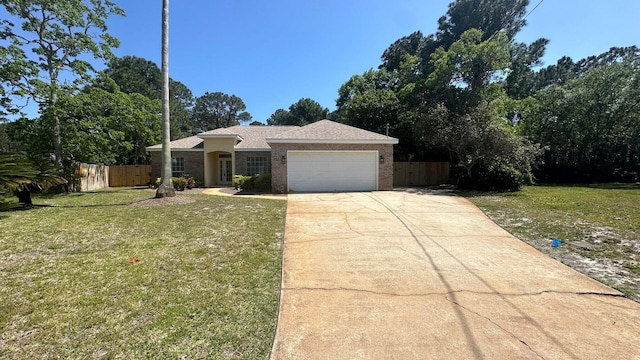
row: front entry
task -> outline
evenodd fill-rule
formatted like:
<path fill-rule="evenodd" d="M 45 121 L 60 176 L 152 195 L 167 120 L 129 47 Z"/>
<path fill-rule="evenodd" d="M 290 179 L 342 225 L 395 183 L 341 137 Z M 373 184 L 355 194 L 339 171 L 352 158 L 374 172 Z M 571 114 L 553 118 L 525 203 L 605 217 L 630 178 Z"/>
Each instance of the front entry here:
<path fill-rule="evenodd" d="M 232 164 L 232 158 L 219 158 L 219 173 L 218 184 L 222 185 L 231 184 L 232 182 L 232 171 L 233 173 Z"/>

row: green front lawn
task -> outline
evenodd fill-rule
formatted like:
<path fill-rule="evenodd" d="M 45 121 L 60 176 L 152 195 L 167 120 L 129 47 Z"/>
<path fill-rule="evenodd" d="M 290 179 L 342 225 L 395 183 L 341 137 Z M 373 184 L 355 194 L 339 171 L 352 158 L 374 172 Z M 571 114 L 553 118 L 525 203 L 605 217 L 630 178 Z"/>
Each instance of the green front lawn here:
<path fill-rule="evenodd" d="M 616 288 L 635 300 L 640 301 L 640 185 L 634 184 L 623 185 L 608 184 L 602 185 L 567 186 L 540 186 L 526 187 L 521 192 L 507 193 L 462 193 L 473 202 L 498 224 L 516 236 L 542 251 L 592 277 Z M 551 239 L 560 239 L 563 243 L 557 248 L 551 247 Z"/>
<path fill-rule="evenodd" d="M 286 205 L 284 201 L 215 196 L 178 194 L 196 200 L 191 204 L 154 207 L 133 207 L 129 203 L 154 196 L 152 191 L 132 189 L 110 189 L 88 193 L 36 198 L 33 203 L 47 205 L 24 211 L 0 213 L 0 359 L 47 358 L 235 358 L 254 359 L 268 357 L 276 326 L 281 268 L 281 245 Z"/>

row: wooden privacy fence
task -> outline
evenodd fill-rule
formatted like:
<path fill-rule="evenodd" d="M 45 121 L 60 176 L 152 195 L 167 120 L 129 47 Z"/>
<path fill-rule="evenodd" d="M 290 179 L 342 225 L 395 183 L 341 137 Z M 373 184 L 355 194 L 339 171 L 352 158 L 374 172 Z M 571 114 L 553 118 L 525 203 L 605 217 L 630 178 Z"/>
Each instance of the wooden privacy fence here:
<path fill-rule="evenodd" d="M 150 181 L 151 165 L 121 165 L 117 166 L 109 166 L 109 187 L 123 187 L 147 185 Z"/>
<path fill-rule="evenodd" d="M 76 173 L 79 177 L 79 189 L 75 187 L 73 191 L 91 191 L 108 187 L 109 185 L 109 166 L 83 163 L 78 163 L 76 167 Z"/>
<path fill-rule="evenodd" d="M 432 186 L 449 183 L 449 162 L 394 162 L 394 167 L 393 182 L 394 186 Z"/>

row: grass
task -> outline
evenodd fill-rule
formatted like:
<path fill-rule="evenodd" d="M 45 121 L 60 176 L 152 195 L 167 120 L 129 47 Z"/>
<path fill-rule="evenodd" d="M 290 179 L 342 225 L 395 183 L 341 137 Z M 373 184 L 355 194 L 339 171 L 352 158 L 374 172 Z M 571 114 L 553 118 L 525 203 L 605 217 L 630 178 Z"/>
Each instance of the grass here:
<path fill-rule="evenodd" d="M 286 206 L 284 201 L 198 195 L 183 195 L 195 199 L 193 204 L 154 207 L 132 207 L 129 203 L 153 196 L 149 190 L 110 189 L 102 191 L 34 199 L 34 203 L 48 205 L 30 210 L 2 213 L 0 220 L 0 328 L 0 359 L 27 359 L 36 354 L 42 359 L 65 358 L 90 359 L 149 358 L 230 358 L 253 359 L 268 357 L 276 326 L 281 265 L 281 243 Z"/>
<path fill-rule="evenodd" d="M 603 185 L 559 186 L 540 186 L 526 187 L 521 192 L 505 193 L 476 193 L 468 192 L 461 194 L 473 202 L 498 224 L 516 236 L 542 251 L 586 274 L 619 290 L 632 299 L 640 302 L 640 185 L 634 184 L 624 185 L 609 184 Z M 552 239 L 562 239 L 562 245 L 556 249 L 550 246 Z M 573 246 L 574 242 L 581 242 L 583 246 Z"/>

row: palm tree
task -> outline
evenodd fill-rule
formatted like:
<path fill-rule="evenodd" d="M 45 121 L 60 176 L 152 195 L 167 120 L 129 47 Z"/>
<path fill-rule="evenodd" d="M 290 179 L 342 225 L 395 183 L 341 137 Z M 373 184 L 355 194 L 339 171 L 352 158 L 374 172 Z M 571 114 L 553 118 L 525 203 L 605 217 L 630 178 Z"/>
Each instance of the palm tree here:
<path fill-rule="evenodd" d="M 169 0 L 163 0 L 162 15 L 162 63 L 161 67 L 162 75 L 162 159 L 161 184 L 158 188 L 155 197 L 158 198 L 175 196 L 175 192 L 173 188 L 171 177 L 172 173 L 171 164 L 170 133 L 169 87 L 168 54 L 168 36 Z"/>

